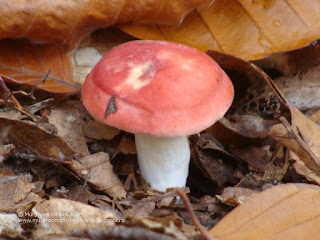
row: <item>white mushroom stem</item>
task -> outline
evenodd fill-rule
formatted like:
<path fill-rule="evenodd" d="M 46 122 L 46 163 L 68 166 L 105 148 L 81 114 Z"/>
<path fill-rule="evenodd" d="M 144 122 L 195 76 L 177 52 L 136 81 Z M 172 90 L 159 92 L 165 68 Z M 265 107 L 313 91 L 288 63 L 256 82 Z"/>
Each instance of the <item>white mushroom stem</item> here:
<path fill-rule="evenodd" d="M 141 134 L 135 134 L 135 140 L 139 165 L 142 175 L 152 188 L 160 191 L 164 191 L 170 187 L 185 187 L 188 173 L 190 158 L 190 150 L 188 140 L 186 136 L 176 137 L 159 137 Z"/>

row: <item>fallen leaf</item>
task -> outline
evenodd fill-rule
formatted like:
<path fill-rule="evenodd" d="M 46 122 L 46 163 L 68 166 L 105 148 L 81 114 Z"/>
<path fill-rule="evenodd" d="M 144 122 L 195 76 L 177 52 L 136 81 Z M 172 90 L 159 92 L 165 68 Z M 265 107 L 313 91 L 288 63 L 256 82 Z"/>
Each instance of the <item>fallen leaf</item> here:
<path fill-rule="evenodd" d="M 272 54 L 266 58 L 254 61 L 253 62 L 254 64 L 267 71 L 269 70 L 273 71 L 277 71 L 284 75 L 289 76 L 294 76 L 300 73 L 304 72 L 311 67 L 320 64 L 320 40 L 312 43 L 305 47 L 296 50 L 276 53 Z"/>
<path fill-rule="evenodd" d="M 5 138 L 5 143 L 9 144 L 13 144 L 15 148 L 11 150 L 10 155 L 26 159 L 35 159 L 65 163 L 71 160 L 71 159 L 75 153 L 74 152 L 63 139 L 54 134 L 49 133 L 39 127 L 31 122 L 27 122 L 19 120 L 13 120 L 0 117 L 0 130 L 9 127 L 8 135 L 6 139 Z"/>
<path fill-rule="evenodd" d="M 146 228 L 150 230 L 165 234 L 178 239 L 185 240 L 187 238 L 183 235 L 182 231 L 181 218 L 176 215 L 173 216 L 175 217 L 170 216 L 166 217 L 167 216 L 159 217 L 150 217 L 146 218 L 132 217 L 128 217 L 126 220 L 126 226 L 135 227 L 137 226 Z M 175 222 L 177 218 L 180 219 L 179 224 L 176 225 Z"/>
<path fill-rule="evenodd" d="M 105 211 L 95 207 L 85 204 L 79 202 L 73 201 L 66 199 L 54 198 L 50 198 L 50 200 L 47 200 L 41 203 L 37 203 L 32 209 L 29 215 L 34 219 L 39 219 L 35 222 L 37 222 L 37 228 L 34 232 L 35 239 L 42 239 L 52 234 L 69 234 L 75 229 L 80 229 L 78 230 L 108 226 L 112 226 L 118 220 L 124 221 L 120 219 L 111 212 Z M 28 213 L 24 212 L 19 212 L 20 216 L 28 215 Z"/>
<path fill-rule="evenodd" d="M 290 164 L 286 163 L 282 165 L 278 166 L 271 162 L 266 166 L 265 171 L 263 177 L 265 179 L 269 181 L 275 182 L 276 183 L 281 181 L 284 177 L 287 172 L 289 165 Z"/>
<path fill-rule="evenodd" d="M 15 212 L 19 205 L 25 204 L 33 202 L 42 201 L 41 197 L 40 197 L 34 192 L 37 192 L 37 183 L 32 183 L 31 180 L 32 179 L 31 175 L 23 175 L 19 176 L 5 176 L 0 179 L 0 212 Z"/>
<path fill-rule="evenodd" d="M 198 140 L 197 145 L 192 152 L 193 152 L 193 156 L 192 160 L 205 176 L 220 187 L 229 184 L 236 184 L 238 180 L 235 176 L 234 172 L 238 169 L 241 169 L 241 162 L 233 155 L 225 150 L 221 145 L 217 143 L 216 139 L 212 136 L 206 133 L 201 134 Z"/>
<path fill-rule="evenodd" d="M 107 125 L 101 123 L 92 118 L 90 114 L 87 111 L 81 102 L 76 100 L 74 101 L 68 101 L 64 103 L 66 107 L 74 109 L 78 110 L 77 111 L 77 113 L 80 117 L 80 123 L 82 130 L 84 136 L 91 139 L 100 140 L 110 140 L 120 133 L 120 130 Z"/>
<path fill-rule="evenodd" d="M 26 40 L 0 40 L 0 47 L 1 54 L 0 59 L 0 74 L 6 83 L 9 83 L 19 90 L 24 90 L 29 93 L 32 88 L 36 84 L 35 96 L 41 98 L 47 98 L 51 96 L 58 98 L 64 98 L 79 91 L 72 85 L 73 81 L 72 72 L 72 66 L 70 58 L 68 54 L 64 52 L 61 48 L 55 45 L 42 45 L 32 43 Z M 41 83 L 45 78 L 46 80 L 43 84 Z"/>
<path fill-rule="evenodd" d="M 320 26 L 320 21 L 319 14 L 320 4 L 312 0 L 302 2 L 298 1 L 293 1 L 285 2 L 281 0 L 265 1 L 225 0 L 214 0 L 210 7 L 204 6 L 200 7 L 194 12 L 188 15 L 181 24 L 179 28 L 160 25 L 152 25 L 148 26 L 136 24 L 137 25 L 127 24 L 118 26 L 126 32 L 141 39 L 156 39 L 173 41 L 192 46 L 204 51 L 210 49 L 236 56 L 246 60 L 254 60 L 265 56 L 277 51 L 285 51 L 299 48 L 319 38 Z"/>
<path fill-rule="evenodd" d="M 1 38 L 15 38 L 22 37 L 37 41 L 45 42 L 49 42 L 61 45 L 67 48 L 73 48 L 77 42 L 87 34 L 98 28 L 104 28 L 117 23 L 132 22 L 171 24 L 179 24 L 186 14 L 198 6 L 210 2 L 209 0 L 205 0 L 187 1 L 183 0 L 175 1 L 124 1 L 94 1 L 92 0 L 84 2 L 59 2 L 47 0 L 45 1 L 36 0 L 31 2 L 22 3 L 18 1 L 3 2 L 0 13 L 0 20 L 1 24 L 0 33 Z"/>
<path fill-rule="evenodd" d="M 8 144 L 4 145 L 0 145 L 0 163 L 6 158 L 4 157 L 7 153 L 8 155 L 13 148 L 14 150 L 14 145 L 12 144 Z"/>
<path fill-rule="evenodd" d="M 123 153 L 124 154 L 136 154 L 136 149 L 134 140 L 130 139 L 128 136 L 124 136 L 121 141 L 120 145 L 119 146 L 119 152 Z"/>
<path fill-rule="evenodd" d="M 228 187 L 224 189 L 221 195 L 219 195 L 215 196 L 219 199 L 224 203 L 236 206 L 243 204 L 247 201 L 254 197 L 254 194 L 258 193 L 257 191 L 249 189 L 238 187 Z"/>
<path fill-rule="evenodd" d="M 149 201 L 151 202 L 141 203 L 140 203 L 133 205 L 131 210 L 130 213 L 127 210 L 126 212 L 129 216 L 132 215 L 130 216 L 142 217 L 146 217 L 150 215 L 150 214 L 154 209 L 156 205 L 155 202 Z"/>
<path fill-rule="evenodd" d="M 275 83 L 282 92 L 289 103 L 300 110 L 305 110 L 315 108 L 320 108 L 320 98 L 319 83 L 320 63 L 319 65 L 313 66 L 307 69 L 294 77 L 290 76 L 284 76 L 273 80 Z"/>
<path fill-rule="evenodd" d="M 307 117 L 297 109 L 290 104 L 275 83 L 271 79 L 269 76 L 256 66 L 252 64 L 252 67 L 256 68 L 257 72 L 261 73 L 261 76 L 270 87 L 274 95 L 278 100 L 279 104 L 282 108 L 283 112 L 281 113 L 289 113 L 289 121 L 283 116 L 279 117 L 282 123 L 274 126 L 269 130 L 269 135 L 292 151 L 295 152 L 306 165 L 306 166 L 319 175 L 320 173 L 320 152 L 319 148 L 320 142 L 320 126 Z"/>
<path fill-rule="evenodd" d="M 290 151 L 288 155 L 289 155 L 289 160 L 293 160 L 295 161 L 293 165 L 294 168 L 298 174 L 302 175 L 307 179 L 312 182 L 316 183 L 316 184 L 320 185 L 320 176 L 315 173 L 308 168 L 306 166 L 302 160 L 295 154 L 291 151 Z"/>
<path fill-rule="evenodd" d="M 249 146 L 242 148 L 231 148 L 230 151 L 237 157 L 243 160 L 248 163 L 250 167 L 257 171 L 264 172 L 267 165 L 270 161 L 272 157 L 272 153 L 270 150 L 270 146 L 266 145 L 267 146 L 259 147 L 253 146 Z"/>
<path fill-rule="evenodd" d="M 218 223 L 215 227 L 210 230 L 210 234 L 214 237 L 220 240 L 268 240 L 272 239 L 283 240 L 289 239 L 296 240 L 304 239 L 317 240 L 320 233 L 319 225 L 320 223 L 320 202 L 316 200 L 320 199 L 320 187 L 308 184 L 286 184 L 273 187 L 258 194 L 242 205 L 236 208 Z"/>
<path fill-rule="evenodd" d="M 82 155 L 85 156 L 89 155 L 89 151 L 81 128 L 80 121 L 80 117 L 76 109 L 70 105 L 64 104 L 58 107 L 51 110 L 51 114 L 48 117 L 48 122 L 56 127 L 58 131 L 57 134 L 66 141 L 73 151 Z"/>
<path fill-rule="evenodd" d="M 297 109 L 293 106 L 289 106 L 291 114 L 291 125 L 286 126 L 281 123 L 274 126 L 269 132 L 270 136 L 285 146 L 292 151 L 304 162 L 307 167 L 319 175 L 320 175 L 320 126 L 318 125 L 303 114 Z M 292 132 L 295 131 L 295 133 Z"/>
<path fill-rule="evenodd" d="M 99 152 L 85 157 L 78 160 L 74 160 L 70 163 L 69 167 L 79 176 L 84 179 L 89 183 L 94 186 L 94 188 L 107 194 L 117 199 L 123 198 L 126 196 L 126 192 L 121 182 L 115 174 L 114 174 L 112 165 L 110 163 L 109 155 L 103 152 Z"/>

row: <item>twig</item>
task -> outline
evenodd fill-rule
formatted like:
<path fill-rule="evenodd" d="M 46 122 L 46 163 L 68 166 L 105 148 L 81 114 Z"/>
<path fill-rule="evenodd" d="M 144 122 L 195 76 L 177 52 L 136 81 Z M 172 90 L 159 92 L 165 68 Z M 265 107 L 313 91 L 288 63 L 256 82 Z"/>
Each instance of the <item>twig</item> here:
<path fill-rule="evenodd" d="M 30 97 L 34 100 L 36 99 L 34 95 L 34 92 L 37 86 L 44 84 L 49 77 L 50 71 L 52 70 L 48 70 L 47 74 L 45 75 L 42 81 L 34 84 L 30 92 Z"/>
<path fill-rule="evenodd" d="M 35 76 L 40 78 L 44 78 L 47 76 L 45 75 L 30 71 L 26 71 L 26 70 L 10 66 L 2 64 L 0 64 L 0 67 L 3 68 L 16 71 L 17 72 L 32 76 Z M 48 75 L 47 79 L 70 87 L 74 88 L 78 90 L 81 90 L 81 86 L 78 85 L 78 84 L 66 82 L 61 80 L 54 77 L 49 77 Z"/>
<path fill-rule="evenodd" d="M 0 74 L 0 88 L 4 94 L 3 94 L 5 99 L 4 100 L 5 103 L 8 102 L 13 104 L 14 108 L 30 118 L 35 122 L 38 122 L 40 119 L 41 118 L 37 116 L 24 109 L 16 98 L 14 97 L 13 92 L 11 92 L 9 88 L 6 85 L 3 79 Z M 30 94 L 28 94 L 22 91 L 24 93 L 28 95 Z"/>
<path fill-rule="evenodd" d="M 310 148 L 298 133 L 297 134 L 298 126 L 297 129 L 293 128 L 292 127 L 289 123 L 285 117 L 281 116 L 279 120 L 280 120 L 283 125 L 285 126 L 287 130 L 298 143 L 302 148 L 305 151 L 317 162 L 320 162 L 320 159 L 312 152 Z"/>
<path fill-rule="evenodd" d="M 206 229 L 201 225 L 195 214 L 193 210 L 189 199 L 184 191 L 180 188 L 176 187 L 175 189 L 178 194 L 183 202 L 186 208 L 190 215 L 190 217 L 193 223 L 197 229 L 198 229 L 202 236 L 209 240 L 217 240 L 208 233 Z"/>

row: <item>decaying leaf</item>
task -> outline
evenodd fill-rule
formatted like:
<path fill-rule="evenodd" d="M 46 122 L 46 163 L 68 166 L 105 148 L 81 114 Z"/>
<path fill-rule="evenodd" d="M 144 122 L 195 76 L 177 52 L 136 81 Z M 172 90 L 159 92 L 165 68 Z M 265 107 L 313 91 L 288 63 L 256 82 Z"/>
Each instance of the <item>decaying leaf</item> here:
<path fill-rule="evenodd" d="M 252 167 L 254 170 L 264 172 L 265 168 L 270 161 L 272 157 L 272 154 L 270 150 L 270 146 L 267 145 L 262 147 L 250 146 L 242 148 L 238 148 L 230 149 L 230 150 L 234 155 L 248 163 L 250 167 Z"/>
<path fill-rule="evenodd" d="M 79 230 L 105 226 L 112 226 L 117 221 L 124 221 L 117 217 L 113 212 L 109 211 L 105 211 L 95 207 L 85 204 L 79 202 L 73 201 L 66 199 L 54 198 L 49 199 L 41 203 L 37 203 L 32 209 L 30 213 L 31 217 L 38 220 L 37 228 L 34 234 L 37 239 L 42 239 L 47 236 L 53 234 L 70 234 L 72 230 L 79 229 Z M 28 214 L 24 212 L 20 212 L 19 215 L 23 216 Z"/>
<path fill-rule="evenodd" d="M 283 184 L 285 185 L 276 186 L 257 194 L 250 200 L 235 209 L 219 222 L 214 228 L 209 231 L 211 235 L 220 240 L 257 240 L 255 239 L 268 240 L 272 239 L 283 240 L 290 239 L 295 240 L 306 239 L 313 240 L 317 240 L 320 235 L 320 228 L 318 227 L 320 223 L 320 200 L 320 187 L 309 184 Z"/>
<path fill-rule="evenodd" d="M 318 125 L 303 114 L 297 109 L 295 107 L 289 106 L 291 113 L 292 123 L 287 125 L 280 124 L 276 125 L 271 129 L 269 135 L 292 151 L 304 162 L 307 167 L 319 175 L 320 175 L 320 126 Z"/>
<path fill-rule="evenodd" d="M 65 140 L 72 149 L 75 152 L 85 156 L 89 155 L 89 151 L 81 128 L 80 121 L 80 117 L 76 109 L 70 105 L 63 105 L 52 110 L 50 116 L 48 116 L 48 120 L 50 124 L 54 125 L 57 129 L 57 134 Z"/>
<path fill-rule="evenodd" d="M 82 130 L 84 136 L 91 139 L 102 140 L 109 140 L 113 139 L 116 135 L 120 133 L 120 130 L 107 125 L 101 123 L 93 119 L 80 101 L 68 101 L 64 103 L 65 107 L 69 109 L 76 109 L 77 113 L 80 117 L 80 123 Z"/>
<path fill-rule="evenodd" d="M 10 154 L 22 158 L 33 159 L 37 159 L 65 163 L 71 160 L 72 157 L 75 153 L 68 145 L 63 139 L 54 134 L 49 133 L 32 123 L 19 120 L 13 120 L 0 117 L 0 130 L 9 127 L 8 135 L 6 139 L 5 138 L 5 143 L 9 143 L 14 144 L 15 148 L 11 150 Z"/>
<path fill-rule="evenodd" d="M 278 182 L 280 182 L 283 178 L 284 176 L 287 172 L 289 165 L 290 164 L 286 163 L 281 166 L 282 165 L 278 166 L 276 165 L 271 162 L 266 166 L 265 171 L 263 177 L 265 179 L 269 181 Z"/>
<path fill-rule="evenodd" d="M 14 149 L 14 145 L 12 144 L 7 144 L 5 145 L 0 145 L 0 163 L 4 160 L 4 156 L 9 153 L 10 153 L 11 150 Z"/>
<path fill-rule="evenodd" d="M 303 72 L 293 77 L 287 76 L 281 77 L 274 80 L 275 83 L 283 93 L 289 103 L 300 110 L 305 110 L 315 108 L 320 108 L 320 85 L 319 80 L 320 68 L 320 64 L 309 68 Z"/>
<path fill-rule="evenodd" d="M 224 203 L 236 206 L 244 203 L 252 198 L 258 191 L 253 190 L 239 187 L 228 187 L 224 189 L 221 195 L 219 195 L 215 196 L 219 199 Z"/>
<path fill-rule="evenodd" d="M 159 217 L 150 217 L 146 218 L 132 217 L 126 219 L 126 225 L 129 226 L 135 227 L 136 226 L 141 226 L 148 229 L 161 233 L 177 238 L 177 239 L 186 240 L 186 238 L 181 231 L 183 225 L 181 225 L 181 218 L 176 215 L 172 216 L 165 217 L 167 216 Z M 176 225 L 175 222 L 176 219 L 179 219 L 179 224 Z"/>
<path fill-rule="evenodd" d="M 134 21 L 135 22 L 149 23 L 172 24 L 178 25 L 187 13 L 200 5 L 209 3 L 209 0 L 185 1 L 187 0 L 172 1 L 168 0 L 159 2 L 155 0 L 145 1 L 97 1 L 92 0 L 83 2 L 73 1 L 52 1 L 48 0 L 44 1 L 37 0 L 30 2 L 11 1 L 1 3 L 0 20 L 1 24 L 0 33 L 1 38 L 10 38 L 25 37 L 36 41 L 57 43 L 66 47 L 74 47 L 77 42 L 87 34 L 98 28 L 103 28 L 114 24 Z"/>
<path fill-rule="evenodd" d="M 275 53 L 271 55 L 266 58 L 254 61 L 252 62 L 256 65 L 265 70 L 269 70 L 278 71 L 286 76 L 294 76 L 300 73 L 304 72 L 310 68 L 319 64 L 320 62 L 320 41 L 316 41 L 307 46 L 306 47 L 291 51 Z"/>
<path fill-rule="evenodd" d="M 1 53 L 0 60 L 0 74 L 7 83 L 10 83 L 15 86 L 19 90 L 24 90 L 29 93 L 33 85 L 38 85 L 34 96 L 41 98 L 48 98 L 49 96 L 62 97 L 66 97 L 79 91 L 70 84 L 73 82 L 71 61 L 69 55 L 63 51 L 60 47 L 53 45 L 43 45 L 31 43 L 26 40 L 2 40 L 0 43 L 0 49 Z M 43 90 L 40 93 L 37 89 Z M 41 82 L 45 80 L 43 84 Z"/>
<path fill-rule="evenodd" d="M 193 160 L 197 166 L 203 173 L 206 177 L 215 183 L 219 186 L 224 186 L 228 184 L 235 184 L 238 180 L 234 173 L 235 173 L 237 167 L 241 168 L 240 160 L 233 155 L 225 150 L 221 145 L 217 143 L 216 139 L 212 136 L 205 133 L 200 135 L 197 143 L 198 147 L 195 148 L 193 155 L 196 156 Z"/>
<path fill-rule="evenodd" d="M 31 180 L 32 179 L 31 175 L 22 175 L 20 176 L 5 176 L 0 179 L 0 212 L 13 212 L 17 209 L 18 205 L 25 204 L 32 202 L 42 201 L 41 197 L 36 194 L 42 187 L 39 188 L 39 183 L 32 183 Z"/>
<path fill-rule="evenodd" d="M 149 26 L 128 24 L 119 26 L 121 29 L 141 39 L 162 39 L 174 41 L 195 47 L 205 51 L 210 49 L 229 54 L 248 60 L 258 59 L 276 51 L 284 51 L 298 48 L 318 39 L 320 31 L 320 19 L 318 14 L 320 7 L 320 3 L 312 0 L 304 1 L 289 1 L 275 0 L 271 1 L 221 0 L 215 0 L 209 7 L 205 6 L 198 8 L 197 11 L 192 13 L 187 16 L 179 28 L 157 25 L 153 25 Z"/>
<path fill-rule="evenodd" d="M 110 163 L 109 155 L 103 152 L 99 152 L 85 157 L 78 160 L 73 160 L 73 162 L 69 165 L 72 170 L 78 175 L 93 185 L 96 189 L 101 191 L 115 198 L 123 198 L 126 196 L 126 192 L 121 182 L 115 174 L 114 174 L 112 165 Z"/>
<path fill-rule="evenodd" d="M 308 168 L 306 166 L 302 160 L 295 154 L 291 151 L 290 151 L 288 155 L 289 160 L 293 160 L 295 161 L 293 165 L 293 166 L 298 174 L 302 175 L 307 179 L 312 182 L 316 183 L 316 184 L 320 185 L 320 176 L 315 173 Z"/>

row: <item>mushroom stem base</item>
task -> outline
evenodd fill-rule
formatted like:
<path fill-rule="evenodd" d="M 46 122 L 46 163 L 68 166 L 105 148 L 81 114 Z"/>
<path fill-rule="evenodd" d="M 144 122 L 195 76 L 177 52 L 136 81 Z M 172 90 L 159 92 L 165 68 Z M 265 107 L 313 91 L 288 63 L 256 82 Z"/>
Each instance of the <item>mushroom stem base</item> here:
<path fill-rule="evenodd" d="M 160 191 L 164 191 L 170 187 L 185 187 L 188 173 L 190 158 L 190 150 L 187 136 L 175 137 L 159 137 L 141 134 L 136 134 L 135 139 L 139 165 L 142 175 L 152 188 Z"/>

